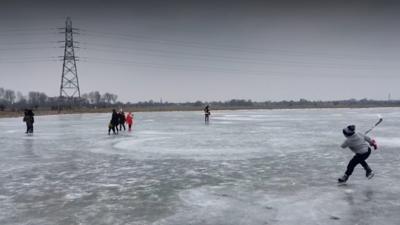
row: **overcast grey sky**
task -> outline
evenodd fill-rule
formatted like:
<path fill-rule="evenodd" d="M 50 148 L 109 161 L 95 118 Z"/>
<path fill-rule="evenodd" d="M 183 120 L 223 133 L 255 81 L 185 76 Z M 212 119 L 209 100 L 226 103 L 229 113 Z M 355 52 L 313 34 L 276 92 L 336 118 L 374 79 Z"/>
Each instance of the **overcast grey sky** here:
<path fill-rule="evenodd" d="M 116 93 L 122 101 L 164 100 L 168 101 L 225 100 L 236 98 L 259 100 L 296 100 L 300 98 L 319 100 L 361 98 L 386 99 L 389 93 L 395 98 L 400 99 L 399 77 L 400 41 L 400 5 L 394 1 L 379 0 L 375 1 L 173 1 L 57 1 L 1 0 L 0 5 L 0 86 L 21 91 L 25 94 L 31 90 L 42 91 L 51 96 L 58 96 L 61 77 L 62 62 L 55 59 L 63 54 L 62 43 L 57 43 L 65 38 L 55 29 L 64 26 L 66 17 L 71 16 L 74 27 L 81 29 L 80 34 L 73 37 L 82 47 L 75 53 L 82 58 L 77 64 L 82 94 L 93 90 Z"/>

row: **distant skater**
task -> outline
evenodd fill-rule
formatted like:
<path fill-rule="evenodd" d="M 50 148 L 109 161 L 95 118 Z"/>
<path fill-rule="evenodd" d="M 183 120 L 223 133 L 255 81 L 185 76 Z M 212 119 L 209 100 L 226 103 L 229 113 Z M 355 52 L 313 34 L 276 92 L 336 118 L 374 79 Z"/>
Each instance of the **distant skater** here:
<path fill-rule="evenodd" d="M 209 105 L 208 105 L 204 108 L 205 118 L 205 124 L 209 124 L 209 118 L 211 114 L 210 112 Z"/>
<path fill-rule="evenodd" d="M 118 115 L 115 109 L 113 109 L 112 113 L 112 117 L 110 123 L 109 122 L 109 127 L 108 134 L 110 135 L 111 130 L 112 130 L 114 134 L 118 134 Z"/>
<path fill-rule="evenodd" d="M 25 109 L 23 120 L 23 122 L 25 122 L 27 127 L 26 134 L 33 134 L 33 131 L 34 127 L 33 129 L 34 119 L 34 115 L 33 111 L 29 109 Z"/>
<path fill-rule="evenodd" d="M 345 183 L 352 174 L 355 167 L 359 164 L 365 169 L 367 178 L 370 179 L 375 175 L 372 170 L 369 166 L 366 161 L 371 154 L 371 150 L 370 146 L 374 147 L 375 151 L 377 149 L 377 145 L 375 141 L 369 137 L 361 133 L 355 132 L 355 125 L 350 125 L 343 129 L 343 133 L 346 139 L 341 146 L 343 148 L 348 148 L 355 153 L 354 157 L 349 161 L 347 168 L 344 175 L 338 179 L 338 183 Z"/>
<path fill-rule="evenodd" d="M 129 112 L 126 117 L 126 122 L 128 125 L 128 130 L 130 133 L 131 129 L 133 122 L 133 114 L 130 112 Z"/>
<path fill-rule="evenodd" d="M 124 132 L 126 130 L 125 123 L 126 122 L 125 119 L 125 114 L 122 110 L 122 108 L 119 113 L 118 122 L 119 120 L 119 130 L 122 131 L 122 127 L 124 128 Z"/>

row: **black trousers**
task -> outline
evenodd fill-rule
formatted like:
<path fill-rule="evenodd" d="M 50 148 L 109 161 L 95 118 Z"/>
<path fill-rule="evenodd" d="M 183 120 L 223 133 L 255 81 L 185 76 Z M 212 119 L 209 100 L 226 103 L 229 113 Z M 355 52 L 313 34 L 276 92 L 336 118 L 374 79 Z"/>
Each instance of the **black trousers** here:
<path fill-rule="evenodd" d="M 345 173 L 348 177 L 349 176 L 353 173 L 354 168 L 360 163 L 365 170 L 367 174 L 371 172 L 372 171 L 371 169 L 365 160 L 369 157 L 371 153 L 371 149 L 369 147 L 367 152 L 363 154 L 355 154 L 355 155 L 350 161 L 347 167 L 347 169 Z"/>
<path fill-rule="evenodd" d="M 33 133 L 33 123 L 31 123 L 27 122 L 26 125 L 27 125 L 27 129 L 26 133 Z"/>
<path fill-rule="evenodd" d="M 111 129 L 112 130 L 114 134 L 118 133 L 118 125 L 111 125 L 109 128 L 108 133 L 110 134 Z"/>

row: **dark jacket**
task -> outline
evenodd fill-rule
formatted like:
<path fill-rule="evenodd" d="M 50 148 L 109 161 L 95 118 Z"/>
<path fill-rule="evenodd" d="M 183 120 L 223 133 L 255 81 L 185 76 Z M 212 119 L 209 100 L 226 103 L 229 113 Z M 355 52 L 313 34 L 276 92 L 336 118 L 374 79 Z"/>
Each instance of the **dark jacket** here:
<path fill-rule="evenodd" d="M 125 122 L 125 116 L 124 112 L 121 112 L 118 114 L 119 118 L 119 122 L 120 124 L 124 124 Z"/>
<path fill-rule="evenodd" d="M 211 114 L 209 108 L 209 106 L 206 106 L 204 109 L 205 115 L 208 116 Z"/>
<path fill-rule="evenodd" d="M 23 121 L 27 123 L 28 124 L 33 124 L 34 122 L 34 114 L 32 110 L 26 110 L 24 114 L 24 116 Z"/>
<path fill-rule="evenodd" d="M 118 114 L 115 112 L 113 112 L 112 115 L 111 122 L 110 120 L 111 125 L 115 126 L 118 125 Z"/>

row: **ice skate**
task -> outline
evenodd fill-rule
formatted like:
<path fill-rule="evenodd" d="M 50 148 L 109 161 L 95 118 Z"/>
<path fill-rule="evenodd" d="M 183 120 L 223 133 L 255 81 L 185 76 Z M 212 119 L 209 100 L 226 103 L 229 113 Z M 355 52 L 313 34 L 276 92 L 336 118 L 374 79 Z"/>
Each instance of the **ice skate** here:
<path fill-rule="evenodd" d="M 372 179 L 374 176 L 375 175 L 373 171 L 370 171 L 366 173 L 367 180 L 368 179 Z"/>
<path fill-rule="evenodd" d="M 338 182 L 339 184 L 343 184 L 346 183 L 347 179 L 348 181 L 348 177 L 345 173 L 342 177 L 338 178 Z"/>

